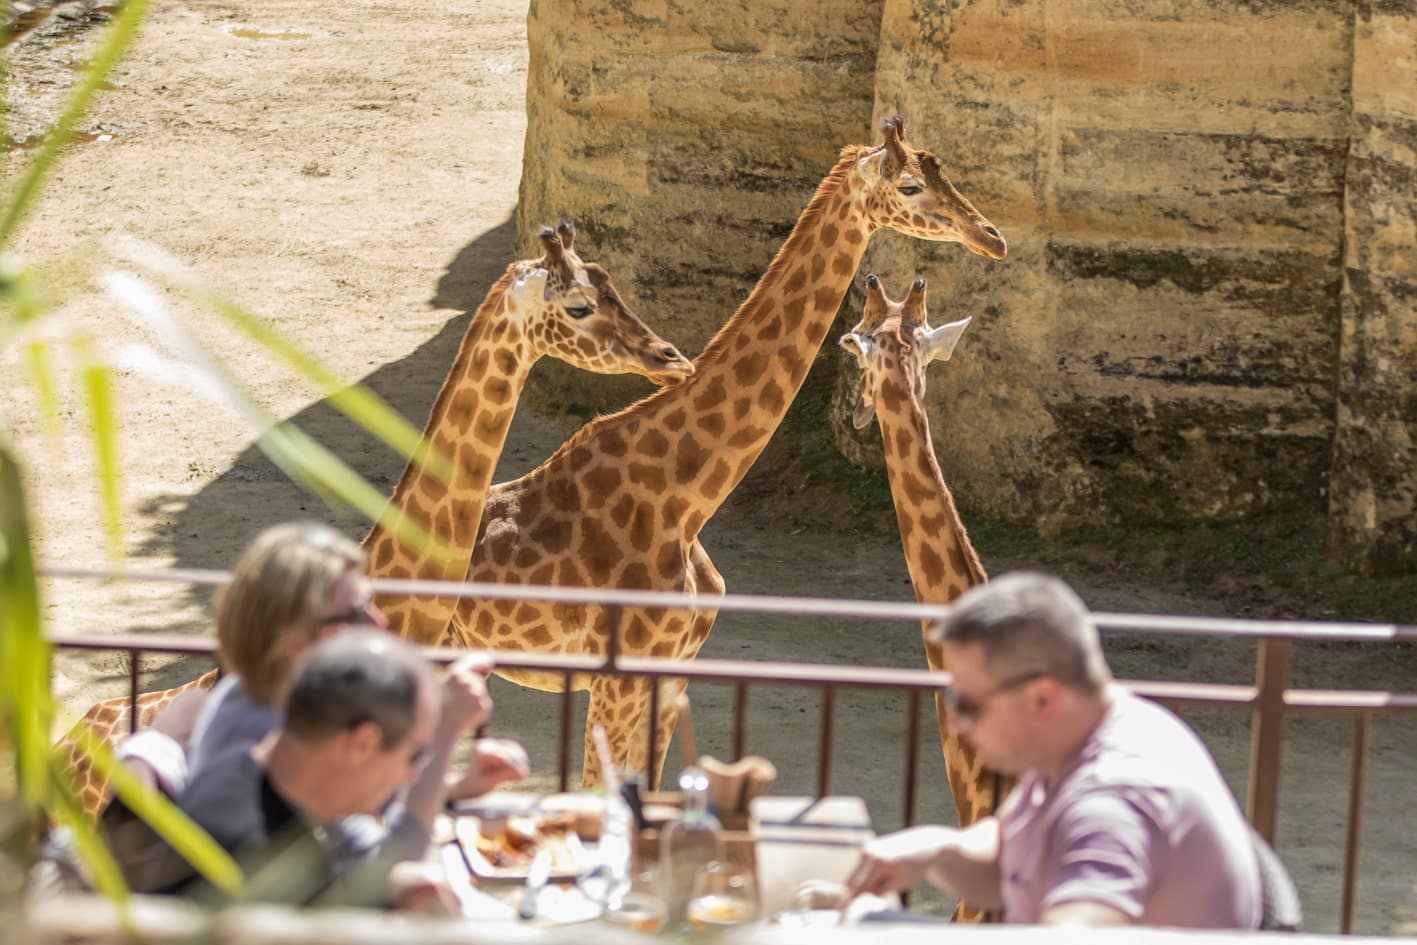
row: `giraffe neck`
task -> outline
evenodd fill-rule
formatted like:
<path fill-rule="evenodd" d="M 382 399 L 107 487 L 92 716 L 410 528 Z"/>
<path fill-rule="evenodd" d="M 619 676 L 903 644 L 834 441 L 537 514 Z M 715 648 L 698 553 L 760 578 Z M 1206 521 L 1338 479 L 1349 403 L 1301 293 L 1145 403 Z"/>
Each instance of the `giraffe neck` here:
<path fill-rule="evenodd" d="M 361 544 L 368 555 L 370 576 L 424 579 L 460 579 L 465 572 L 497 461 L 503 448 L 521 390 L 536 358 L 521 321 L 507 314 L 502 301 L 511 277 L 510 272 L 495 284 L 470 321 L 451 368 L 432 407 L 422 438 L 452 462 L 452 474 L 446 483 L 417 462 L 408 463 L 390 499 L 390 507 L 406 515 L 441 544 L 457 552 L 454 561 L 445 561 L 427 549 L 419 552 L 405 546 L 381 526 L 375 526 Z"/>
<path fill-rule="evenodd" d="M 878 403 L 878 420 L 882 435 L 890 486 L 902 542 L 915 595 L 919 602 L 948 603 L 970 587 L 987 582 L 987 576 L 967 535 L 941 471 L 934 449 L 927 417 L 919 391 L 911 390 L 898 400 L 900 409 L 882 410 Z"/>
<path fill-rule="evenodd" d="M 864 255 L 872 229 L 862 197 L 855 191 L 857 150 L 848 149 L 822 183 L 756 287 L 695 362 L 695 374 L 683 384 L 659 392 L 624 411 L 588 425 L 562 447 L 561 453 L 573 467 L 580 448 L 595 449 L 598 437 L 629 438 L 631 469 L 655 467 L 655 479 L 665 482 L 656 492 L 682 525 L 682 534 L 692 538 L 743 478 L 785 416 L 827 334 Z"/>

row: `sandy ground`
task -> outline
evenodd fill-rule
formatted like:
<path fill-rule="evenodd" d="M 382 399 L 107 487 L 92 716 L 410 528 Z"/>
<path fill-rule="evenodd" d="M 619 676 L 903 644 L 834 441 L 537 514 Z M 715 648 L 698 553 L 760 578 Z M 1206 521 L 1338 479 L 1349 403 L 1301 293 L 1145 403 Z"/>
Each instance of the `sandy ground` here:
<path fill-rule="evenodd" d="M 201 0 L 158 5 L 132 53 L 84 127 L 95 140 L 74 147 L 17 246 L 30 261 L 53 260 L 119 233 L 154 241 L 196 267 L 348 379 L 366 382 L 420 426 L 472 308 L 513 255 L 513 226 L 525 121 L 525 0 L 320 4 L 304 0 Z M 252 534 L 272 522 L 302 516 L 324 518 L 359 536 L 364 528 L 350 512 L 332 512 L 288 483 L 252 446 L 252 432 L 237 416 L 135 375 L 120 376 L 126 546 L 133 566 L 224 567 Z M 830 505 L 776 516 L 794 500 L 759 485 L 756 499 L 728 506 L 706 529 L 705 541 L 733 591 L 907 599 L 911 591 L 891 528 L 834 519 Z M 1283 768 L 1280 848 L 1301 882 L 1312 930 L 1336 928 L 1348 765 L 1349 724 L 1307 719 L 1291 724 Z M 1379 722 L 1372 736 L 1359 902 L 1359 931 L 1417 933 L 1417 835 L 1407 816 L 1417 761 L 1412 726 Z M 43 562 L 99 566 L 105 562 L 81 415 L 67 399 L 63 437 L 45 445 L 32 401 L 6 361 L 0 404 L 28 465 Z M 724 615 L 704 651 L 707 656 L 919 666 L 917 628 Z M 296 421 L 387 492 L 402 467 L 396 456 L 353 431 L 307 386 L 206 318 L 192 321 L 270 413 Z M 902 701 L 846 692 L 837 698 L 834 791 L 867 795 L 880 830 L 901 823 Z M 49 581 L 46 608 L 53 629 L 98 634 L 137 630 L 206 633 L 205 597 L 178 586 Z M 10 47 L 9 133 L 16 142 L 43 128 L 92 43 L 89 8 L 77 2 Z M 811 791 L 816 771 L 816 694 L 786 689 L 752 695 L 749 749 L 778 761 L 781 792 Z M 1254 664 L 1249 647 L 1112 640 L 1112 660 L 1125 677 L 1243 681 Z M 543 787 L 554 777 L 555 699 L 498 682 L 496 731 L 527 742 Z M 1295 676 L 1310 684 L 1403 687 L 1410 675 L 1391 653 L 1329 648 L 1299 652 Z M 1099 609 L 1218 614 L 1226 603 L 1148 587 L 1122 575 L 1078 582 L 1085 597 Z M 56 665 L 55 690 L 72 714 L 125 688 L 122 657 L 65 657 Z M 523 413 L 518 419 L 498 478 L 517 476 L 543 459 L 567 435 L 560 423 Z M 1249 720 L 1200 712 L 1192 716 L 1243 797 Z M 68 309 L 108 349 L 145 335 L 97 294 L 82 292 Z M 708 686 L 692 691 L 701 750 L 727 754 L 732 691 Z M 927 718 L 920 818 L 944 818 L 948 804 Z M 152 687 L 191 678 L 204 667 L 177 662 L 153 673 Z M 992 555 L 980 549 L 992 573 L 1031 563 Z M 6 174 L 14 175 L 29 152 L 6 155 Z"/>

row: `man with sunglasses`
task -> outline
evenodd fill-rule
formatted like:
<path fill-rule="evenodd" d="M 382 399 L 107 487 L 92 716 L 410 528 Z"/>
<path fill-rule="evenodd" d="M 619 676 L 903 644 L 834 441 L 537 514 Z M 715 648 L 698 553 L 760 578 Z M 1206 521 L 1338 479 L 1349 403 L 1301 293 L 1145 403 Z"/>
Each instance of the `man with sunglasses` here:
<path fill-rule="evenodd" d="M 850 896 L 908 889 L 924 879 L 980 908 L 1001 909 L 1006 922 L 1032 924 L 1143 925 L 1212 928 L 1258 929 L 1262 916 L 1261 876 L 1251 832 L 1211 756 L 1194 732 L 1167 709 L 1134 696 L 1113 682 L 1095 628 L 1081 600 L 1062 581 L 1039 574 L 1017 573 L 974 588 L 958 599 L 935 631 L 954 679 L 944 694 L 952 727 L 971 743 L 986 766 L 1019 778 L 997 815 L 963 830 L 942 826 L 916 827 L 870 841 L 847 883 Z"/>

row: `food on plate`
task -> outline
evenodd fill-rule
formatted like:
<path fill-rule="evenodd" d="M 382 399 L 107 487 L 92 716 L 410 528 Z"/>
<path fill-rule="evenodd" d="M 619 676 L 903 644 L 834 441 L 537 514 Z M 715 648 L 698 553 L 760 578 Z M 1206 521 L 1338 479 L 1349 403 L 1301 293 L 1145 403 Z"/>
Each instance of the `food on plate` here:
<path fill-rule="evenodd" d="M 581 847 L 574 831 L 575 819 L 571 814 L 519 815 L 482 819 L 473 832 L 460 825 L 459 836 L 466 847 L 471 839 L 471 845 L 493 870 L 504 872 L 526 871 L 539 849 L 551 852 L 552 873 L 574 872 L 577 868 Z"/>

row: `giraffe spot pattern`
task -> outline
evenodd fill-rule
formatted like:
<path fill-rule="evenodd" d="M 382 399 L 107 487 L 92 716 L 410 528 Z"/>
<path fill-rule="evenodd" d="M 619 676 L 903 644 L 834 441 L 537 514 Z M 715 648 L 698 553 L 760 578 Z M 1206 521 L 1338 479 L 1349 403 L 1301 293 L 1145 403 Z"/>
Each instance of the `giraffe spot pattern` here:
<path fill-rule="evenodd" d="M 634 561 L 624 567 L 616 586 L 624 589 L 645 590 L 653 589 L 652 580 L 648 567 L 642 562 Z"/>
<path fill-rule="evenodd" d="M 683 571 L 683 558 L 679 541 L 671 540 L 661 544 L 657 557 L 657 571 L 662 578 L 669 579 L 677 577 Z"/>
<path fill-rule="evenodd" d="M 821 241 L 824 248 L 828 248 L 835 245 L 838 237 L 838 229 L 836 225 L 832 223 L 827 223 L 820 228 Z"/>
<path fill-rule="evenodd" d="M 661 526 L 664 531 L 674 531 L 679 529 L 681 522 L 688 508 L 687 502 L 675 496 L 669 496 L 661 510 Z"/>
<path fill-rule="evenodd" d="M 848 277 L 853 274 L 857 266 L 856 260 L 850 254 L 844 253 L 837 253 L 832 260 L 831 267 L 833 274 L 842 277 Z"/>
<path fill-rule="evenodd" d="M 730 448 L 739 449 L 745 448 L 755 445 L 766 437 L 766 432 L 757 425 L 750 424 L 738 427 L 726 443 Z"/>
<path fill-rule="evenodd" d="M 637 503 L 632 517 L 633 521 L 629 531 L 629 539 L 634 548 L 641 553 L 648 553 L 654 537 L 654 509 L 645 503 Z"/>
<path fill-rule="evenodd" d="M 776 318 L 769 321 L 760 328 L 757 335 L 758 340 L 766 342 L 774 341 L 781 337 L 783 330 L 782 320 Z"/>
<path fill-rule="evenodd" d="M 508 381 L 499 378 L 488 380 L 483 388 L 483 395 L 488 402 L 498 405 L 509 405 L 513 400 L 513 393 L 512 386 Z"/>
<path fill-rule="evenodd" d="M 763 385 L 760 397 L 760 402 L 764 409 L 772 414 L 778 414 L 784 411 L 786 407 L 785 393 L 779 384 L 774 379 L 770 379 Z"/>
<path fill-rule="evenodd" d="M 629 494 L 623 494 L 611 510 L 611 517 L 616 526 L 623 529 L 628 525 L 630 518 L 636 507 L 636 503 Z"/>
<path fill-rule="evenodd" d="M 661 458 L 667 455 L 670 444 L 664 433 L 657 429 L 649 429 L 641 436 L 636 448 L 636 452 L 650 458 Z"/>
<path fill-rule="evenodd" d="M 654 493 L 662 493 L 667 486 L 667 478 L 663 469 L 653 465 L 631 462 L 628 467 L 629 479 L 634 483 Z"/>
<path fill-rule="evenodd" d="M 559 576 L 557 582 L 561 586 L 579 587 L 586 586 L 587 582 L 575 558 L 567 556 L 561 559 L 559 563 Z"/>
<path fill-rule="evenodd" d="M 598 520 L 593 518 L 587 518 L 582 521 L 581 540 L 578 553 L 593 586 L 608 584 L 614 568 L 621 554 L 621 550 L 612 534 L 608 532 Z"/>
<path fill-rule="evenodd" d="M 727 422 L 724 416 L 718 412 L 712 412 L 700 417 L 699 428 L 711 438 L 716 439 L 721 438 L 726 430 Z"/>
<path fill-rule="evenodd" d="M 680 482 L 690 482 L 698 476 L 711 454 L 710 450 L 701 445 L 691 433 L 685 433 L 680 438 L 676 454 L 676 480 Z"/>
<path fill-rule="evenodd" d="M 713 471 L 701 486 L 700 490 L 702 495 L 707 499 L 715 499 L 721 496 L 727 486 L 732 470 L 728 463 L 720 458 L 715 463 Z"/>
<path fill-rule="evenodd" d="M 544 518 L 531 528 L 529 538 L 549 554 L 561 554 L 570 548 L 573 529 L 572 522 L 563 518 Z"/>
<path fill-rule="evenodd" d="M 782 292 L 784 296 L 788 296 L 795 295 L 803 289 L 807 281 L 807 275 L 804 267 L 798 266 L 793 269 L 784 282 L 782 288 Z"/>
<path fill-rule="evenodd" d="M 734 416 L 736 420 L 741 420 L 748 416 L 752 409 L 752 403 L 749 398 L 744 397 L 734 401 Z"/>
<path fill-rule="evenodd" d="M 617 458 L 623 457 L 626 453 L 628 448 L 628 442 L 620 433 L 614 430 L 608 430 L 597 439 L 597 444 L 604 455 Z"/>
<path fill-rule="evenodd" d="M 612 494 L 620 487 L 622 480 L 621 470 L 615 465 L 603 464 L 586 472 L 582 478 L 592 496 L 600 498 L 601 503 L 587 504 L 591 507 L 603 503 L 604 498 Z"/>
<path fill-rule="evenodd" d="M 714 376 L 694 397 L 692 402 L 696 411 L 705 412 L 722 404 L 727 398 L 725 383 L 722 376 Z"/>
<path fill-rule="evenodd" d="M 919 563 L 924 577 L 931 587 L 937 587 L 945 578 L 945 568 L 944 561 L 929 542 L 922 542 L 916 551 L 916 558 Z"/>
<path fill-rule="evenodd" d="M 763 352 L 753 352 L 742 357 L 735 361 L 732 367 L 733 374 L 739 385 L 746 387 L 756 381 L 763 373 L 766 367 L 767 357 Z"/>

